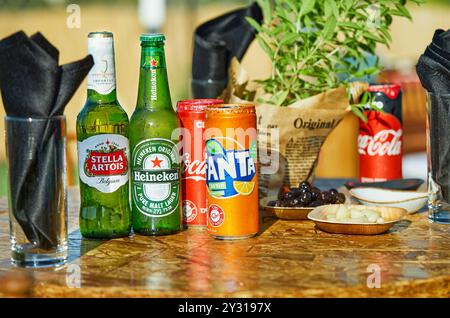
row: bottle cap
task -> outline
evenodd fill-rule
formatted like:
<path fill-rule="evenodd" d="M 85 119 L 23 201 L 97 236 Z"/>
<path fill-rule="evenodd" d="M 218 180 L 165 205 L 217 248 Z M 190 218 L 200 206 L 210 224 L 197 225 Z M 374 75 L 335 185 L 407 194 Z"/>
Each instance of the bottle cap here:
<path fill-rule="evenodd" d="M 152 43 L 163 42 L 165 41 L 165 36 L 162 34 L 142 34 L 140 37 L 140 41 L 143 42 L 148 42 Z"/>
<path fill-rule="evenodd" d="M 98 32 L 91 32 L 88 34 L 88 38 L 111 38 L 113 37 L 113 33 L 106 31 L 102 31 Z"/>

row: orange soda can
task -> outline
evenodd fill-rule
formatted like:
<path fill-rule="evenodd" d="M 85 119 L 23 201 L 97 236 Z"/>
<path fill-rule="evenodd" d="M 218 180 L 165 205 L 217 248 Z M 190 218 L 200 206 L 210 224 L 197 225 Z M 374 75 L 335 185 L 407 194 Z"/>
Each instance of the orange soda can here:
<path fill-rule="evenodd" d="M 255 106 L 251 104 L 224 104 L 208 106 L 206 111 L 205 130 L 206 174 L 208 215 L 208 232 L 216 238 L 221 239 L 241 239 L 251 237 L 257 234 L 259 227 L 257 157 L 257 139 Z"/>
<path fill-rule="evenodd" d="M 206 175 L 205 152 L 203 136 L 204 132 L 205 110 L 208 105 L 220 104 L 224 101 L 216 99 L 195 99 L 193 100 L 185 100 L 177 102 L 177 111 L 181 124 L 182 129 L 181 134 L 181 156 L 182 167 L 181 171 L 182 177 L 182 203 L 184 218 L 184 224 L 190 227 L 206 227 L 207 223 L 206 190 Z"/>

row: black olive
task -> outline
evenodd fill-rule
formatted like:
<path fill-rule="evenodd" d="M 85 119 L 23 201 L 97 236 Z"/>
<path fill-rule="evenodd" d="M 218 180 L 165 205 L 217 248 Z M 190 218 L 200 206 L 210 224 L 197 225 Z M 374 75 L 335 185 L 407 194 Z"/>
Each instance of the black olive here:
<path fill-rule="evenodd" d="M 313 201 L 307 206 L 310 207 L 316 207 L 327 204 L 322 200 L 315 200 L 317 201 Z"/>
<path fill-rule="evenodd" d="M 322 193 L 320 189 L 316 187 L 313 187 L 311 190 L 312 200 L 314 201 L 320 199 L 321 199 L 322 195 Z"/>
<path fill-rule="evenodd" d="M 331 199 L 330 203 L 335 204 L 333 203 L 337 203 L 337 195 L 339 192 L 335 189 L 331 189 L 327 192 L 329 192 Z"/>
<path fill-rule="evenodd" d="M 300 197 L 300 202 L 305 205 L 309 204 L 312 200 L 312 196 L 310 192 L 304 192 Z"/>
<path fill-rule="evenodd" d="M 283 186 L 279 189 L 278 196 L 278 200 L 282 200 L 284 194 L 290 191 L 290 190 L 289 186 Z"/>
<path fill-rule="evenodd" d="M 336 196 L 336 203 L 342 204 L 345 203 L 346 199 L 345 195 L 342 193 L 338 193 Z"/>
<path fill-rule="evenodd" d="M 329 192 L 327 191 L 323 191 L 322 194 L 322 201 L 324 201 L 326 205 L 327 204 L 332 202 L 332 198 Z"/>
<path fill-rule="evenodd" d="M 337 203 L 337 199 L 336 195 L 331 194 L 329 193 L 330 200 L 329 202 L 330 204 L 334 204 Z"/>
<path fill-rule="evenodd" d="M 295 198 L 293 199 L 292 199 L 288 201 L 287 202 L 287 206 L 290 207 L 295 207 L 299 202 L 299 200 Z"/>
<path fill-rule="evenodd" d="M 306 191 L 310 191 L 311 189 L 311 185 L 308 183 L 310 182 L 304 181 L 299 184 L 299 188 Z"/>
<path fill-rule="evenodd" d="M 284 201 L 288 201 L 294 198 L 294 196 L 292 192 L 288 192 L 286 193 L 282 196 L 282 200 Z"/>
<path fill-rule="evenodd" d="M 269 201 L 267 204 L 267 206 L 274 207 L 276 206 L 277 202 L 278 201 L 272 200 L 274 201 Z"/>
<path fill-rule="evenodd" d="M 336 196 L 339 192 L 335 189 L 333 188 L 328 191 L 332 196 Z"/>
<path fill-rule="evenodd" d="M 291 188 L 290 192 L 291 192 L 294 198 L 298 198 L 302 193 L 301 189 L 299 188 Z"/>

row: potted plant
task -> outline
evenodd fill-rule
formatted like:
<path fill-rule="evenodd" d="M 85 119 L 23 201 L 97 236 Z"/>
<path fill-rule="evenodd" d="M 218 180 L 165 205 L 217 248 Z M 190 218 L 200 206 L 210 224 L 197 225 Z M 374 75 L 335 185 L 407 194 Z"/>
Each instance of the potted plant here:
<path fill-rule="evenodd" d="M 365 120 L 363 109 L 370 102 L 368 96 L 364 92 L 368 84 L 356 81 L 375 75 L 382 69 L 375 52 L 377 45 L 388 45 L 392 41 L 389 29 L 395 16 L 411 19 L 406 0 L 380 0 L 375 2 L 367 0 L 256 0 L 263 11 L 264 19 L 261 24 L 251 18 L 246 18 L 257 32 L 256 39 L 272 63 L 271 77 L 258 81 L 250 81 L 247 75 L 235 59 L 231 64 L 229 85 L 223 96 L 229 101 L 254 101 L 257 105 L 261 170 L 260 187 L 262 195 L 271 195 L 283 184 L 294 186 L 301 181 L 312 178 L 319 151 L 326 137 L 348 111 L 352 110 L 360 119 Z M 424 0 L 409 0 L 418 5 Z M 273 134 L 278 134 L 279 142 L 274 140 Z"/>

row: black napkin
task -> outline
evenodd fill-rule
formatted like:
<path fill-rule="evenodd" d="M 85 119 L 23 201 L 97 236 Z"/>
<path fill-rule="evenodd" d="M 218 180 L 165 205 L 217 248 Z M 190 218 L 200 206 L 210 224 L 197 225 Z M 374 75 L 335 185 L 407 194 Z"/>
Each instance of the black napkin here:
<path fill-rule="evenodd" d="M 429 92 L 440 95 L 450 94 L 450 31 L 437 30 L 434 35 L 432 42 L 426 49 L 423 55 L 420 57 L 416 68 L 418 75 L 423 87 Z"/>
<path fill-rule="evenodd" d="M 440 189 L 443 198 L 448 202 L 450 201 L 450 140 L 447 135 L 450 130 L 450 31 L 436 30 L 432 42 L 426 49 L 424 53 L 419 59 L 416 70 L 423 87 L 430 93 L 429 100 L 431 110 L 428 111 L 429 115 L 430 152 L 431 170 L 432 179 L 436 182 Z"/>
<path fill-rule="evenodd" d="M 228 81 L 228 69 L 233 57 L 241 60 L 255 36 L 255 31 L 245 19 L 247 17 L 251 17 L 260 23 L 263 18 L 261 9 L 256 3 L 247 7 L 233 11 L 209 21 L 201 25 L 196 29 L 194 37 L 194 49 L 192 67 L 192 93 L 194 98 L 215 98 L 220 95 L 227 85 Z"/>
<path fill-rule="evenodd" d="M 28 37 L 22 30 L 0 41 L 0 89 L 6 114 L 11 117 L 47 119 L 31 125 L 8 122 L 6 134 L 8 146 L 8 154 L 11 194 L 11 209 L 28 240 L 34 243 L 38 248 L 49 249 L 57 246 L 61 224 L 54 224 L 62 218 L 57 217 L 58 207 L 61 203 L 60 190 L 64 181 L 62 167 L 63 166 L 61 153 L 64 141 L 62 137 L 65 127 L 51 122 L 48 118 L 63 115 L 65 107 L 93 65 L 93 60 L 90 55 L 81 60 L 61 66 L 58 64 L 59 52 L 40 32 Z"/>

